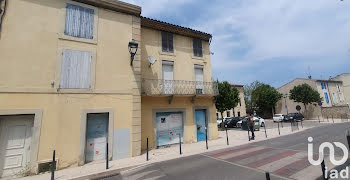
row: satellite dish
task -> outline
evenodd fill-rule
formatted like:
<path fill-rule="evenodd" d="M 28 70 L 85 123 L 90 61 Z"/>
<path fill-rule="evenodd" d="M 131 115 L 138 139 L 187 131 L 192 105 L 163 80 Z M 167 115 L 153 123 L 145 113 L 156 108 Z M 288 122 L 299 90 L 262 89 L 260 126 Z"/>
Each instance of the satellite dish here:
<path fill-rule="evenodd" d="M 152 56 L 148 56 L 148 59 L 150 63 L 150 66 L 154 64 L 156 61 L 156 59 Z"/>

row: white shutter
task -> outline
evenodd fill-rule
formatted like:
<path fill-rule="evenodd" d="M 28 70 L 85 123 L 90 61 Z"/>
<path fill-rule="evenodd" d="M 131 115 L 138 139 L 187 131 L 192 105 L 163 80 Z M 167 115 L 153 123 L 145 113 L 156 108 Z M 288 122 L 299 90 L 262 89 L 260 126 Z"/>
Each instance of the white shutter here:
<path fill-rule="evenodd" d="M 195 81 L 196 85 L 196 94 L 203 94 L 203 84 L 204 80 L 203 71 L 203 66 L 201 66 L 195 65 L 195 79 L 196 83 Z"/>
<path fill-rule="evenodd" d="M 173 83 L 174 78 L 173 75 L 173 62 L 165 61 L 164 60 L 162 65 L 163 83 L 163 93 L 166 94 L 173 94 L 173 88 L 174 90 Z"/>
<path fill-rule="evenodd" d="M 344 102 L 345 101 L 343 93 L 339 93 L 339 98 L 341 102 Z"/>
<path fill-rule="evenodd" d="M 61 79 L 60 88 L 75 89 L 86 89 L 90 88 L 90 84 L 91 64 L 91 54 L 90 52 L 82 51 L 78 51 L 66 49 L 63 52 L 62 66 L 61 75 Z"/>
<path fill-rule="evenodd" d="M 94 15 L 94 11 L 95 10 L 71 4 L 67 4 L 66 9 L 66 14 L 65 31 L 65 35 L 82 38 L 93 39 L 93 35 Z"/>

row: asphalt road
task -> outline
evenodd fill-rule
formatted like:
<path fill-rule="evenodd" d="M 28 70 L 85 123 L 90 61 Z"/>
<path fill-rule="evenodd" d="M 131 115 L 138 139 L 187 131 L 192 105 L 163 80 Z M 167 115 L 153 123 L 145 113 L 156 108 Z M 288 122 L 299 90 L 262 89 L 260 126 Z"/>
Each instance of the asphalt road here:
<path fill-rule="evenodd" d="M 288 179 L 321 179 L 322 172 L 320 167 L 311 165 L 307 160 L 308 137 L 313 137 L 314 153 L 317 153 L 319 145 L 323 142 L 341 142 L 348 146 L 346 138 L 347 131 L 350 130 L 350 123 L 335 124 L 321 125 L 317 127 L 293 134 L 237 147 L 224 149 L 197 155 L 190 156 L 153 164 L 138 168 L 108 177 L 103 179 L 109 180 L 124 179 L 138 180 L 145 179 L 177 179 L 181 180 L 208 179 L 226 179 L 224 180 L 235 179 L 254 180 L 265 179 L 265 172 L 270 172 L 271 180 Z M 335 152 L 336 156 L 342 156 L 343 152 L 337 147 Z M 350 164 L 349 160 L 347 163 L 342 166 L 337 167 L 339 170 Z M 326 154 L 330 153 L 325 151 Z"/>

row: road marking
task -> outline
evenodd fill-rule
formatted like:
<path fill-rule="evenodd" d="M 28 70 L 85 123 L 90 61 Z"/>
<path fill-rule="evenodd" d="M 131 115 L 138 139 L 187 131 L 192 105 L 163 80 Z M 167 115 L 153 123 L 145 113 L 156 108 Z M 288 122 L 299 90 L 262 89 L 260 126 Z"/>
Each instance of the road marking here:
<path fill-rule="evenodd" d="M 231 154 L 237 152 L 247 150 L 255 147 L 257 146 L 245 146 L 247 147 L 242 147 L 237 149 L 233 149 L 228 151 L 226 151 L 219 153 L 212 155 L 217 158 L 218 157 L 223 156 L 229 154 Z"/>
<path fill-rule="evenodd" d="M 229 161 L 236 161 L 251 157 L 254 157 L 252 156 L 260 154 L 274 150 L 271 148 L 264 148 L 259 150 L 258 150 L 247 153 L 237 156 L 227 159 Z"/>
<path fill-rule="evenodd" d="M 227 163 L 233 165 L 243 168 L 249 169 L 255 171 L 260 172 L 265 174 L 267 172 L 260 169 L 257 169 L 249 167 L 242 165 L 232 162 L 224 160 L 225 159 L 215 158 L 215 157 L 204 154 L 199 154 L 202 156 L 203 156 L 219 161 Z M 271 174 L 271 176 L 273 176 L 283 179 L 288 180 L 292 180 L 289 178 L 285 177 L 275 174 Z"/>
<path fill-rule="evenodd" d="M 291 156 L 299 152 L 295 151 L 284 151 L 286 152 L 281 152 L 277 154 L 270 156 L 260 160 L 258 160 L 249 164 L 246 165 L 249 166 L 253 168 L 256 168 L 267 164 L 278 160 L 286 157 Z"/>
<path fill-rule="evenodd" d="M 305 159 L 298 160 L 283 167 L 273 172 L 275 174 L 277 174 L 281 176 L 289 177 L 298 172 L 304 169 L 305 168 L 309 167 L 311 165 L 308 160 L 307 158 L 303 158 Z"/>
<path fill-rule="evenodd" d="M 245 150 L 233 153 L 224 155 L 217 158 L 223 159 L 227 159 L 231 158 L 245 154 L 259 150 L 265 149 L 266 148 L 261 146 L 258 146 Z"/>
<path fill-rule="evenodd" d="M 300 152 L 295 154 L 294 155 L 283 158 L 280 159 L 270 163 L 264 165 L 259 167 L 258 169 L 265 170 L 263 171 L 273 172 L 281 168 L 282 167 L 287 166 L 289 164 L 299 160 L 307 156 L 308 155 L 304 152 Z"/>

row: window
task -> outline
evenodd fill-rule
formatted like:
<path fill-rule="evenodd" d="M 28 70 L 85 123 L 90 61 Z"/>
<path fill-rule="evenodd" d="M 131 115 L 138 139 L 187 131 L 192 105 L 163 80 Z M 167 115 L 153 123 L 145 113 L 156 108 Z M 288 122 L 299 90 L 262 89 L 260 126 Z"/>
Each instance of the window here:
<path fill-rule="evenodd" d="M 340 102 L 344 102 L 345 101 L 343 93 L 340 92 L 339 95 Z"/>
<path fill-rule="evenodd" d="M 239 102 L 240 108 L 242 106 L 241 103 L 241 99 Z"/>
<path fill-rule="evenodd" d="M 240 112 L 238 112 L 238 117 L 241 117 Z"/>
<path fill-rule="evenodd" d="M 328 105 L 329 103 L 328 93 L 326 92 L 324 93 L 326 102 Z"/>
<path fill-rule="evenodd" d="M 334 104 L 338 104 L 338 99 L 336 93 L 332 93 L 332 96 Z"/>
<path fill-rule="evenodd" d="M 168 32 L 163 32 L 161 33 L 162 37 L 162 51 L 164 52 L 168 52 L 172 53 L 174 52 L 173 43 L 173 34 Z"/>
<path fill-rule="evenodd" d="M 230 117 L 230 111 L 225 112 L 227 113 L 227 117 Z"/>
<path fill-rule="evenodd" d="M 64 34 L 68 36 L 71 36 L 80 38 L 93 39 L 93 35 L 94 17 L 94 9 L 92 9 L 75 5 L 71 4 L 67 4 L 66 9 L 66 18 Z"/>
<path fill-rule="evenodd" d="M 219 113 L 216 113 L 217 119 L 219 118 Z"/>
<path fill-rule="evenodd" d="M 173 94 L 174 92 L 174 63 L 171 61 L 162 61 L 162 67 L 163 85 L 163 93 L 166 94 Z"/>
<path fill-rule="evenodd" d="M 193 41 L 193 50 L 194 56 L 198 57 L 202 57 L 203 56 L 202 49 L 202 41 L 199 39 L 194 38 Z"/>
<path fill-rule="evenodd" d="M 327 89 L 327 84 L 328 83 L 324 82 L 324 89 Z"/>
<path fill-rule="evenodd" d="M 324 89 L 324 85 L 322 81 L 321 84 L 322 89 Z"/>
<path fill-rule="evenodd" d="M 195 73 L 195 82 L 196 94 L 203 94 L 204 79 L 203 70 L 203 66 L 199 65 L 195 65 L 194 67 Z"/>
<path fill-rule="evenodd" d="M 90 52 L 84 51 L 78 51 L 74 50 L 64 49 L 63 51 L 62 58 L 61 77 L 60 84 L 60 88 L 73 89 L 86 89 L 90 88 L 90 84 L 91 64 L 92 56 Z"/>
<path fill-rule="evenodd" d="M 339 93 L 340 91 L 341 93 L 340 88 L 339 84 L 336 84 L 336 87 Z"/>

